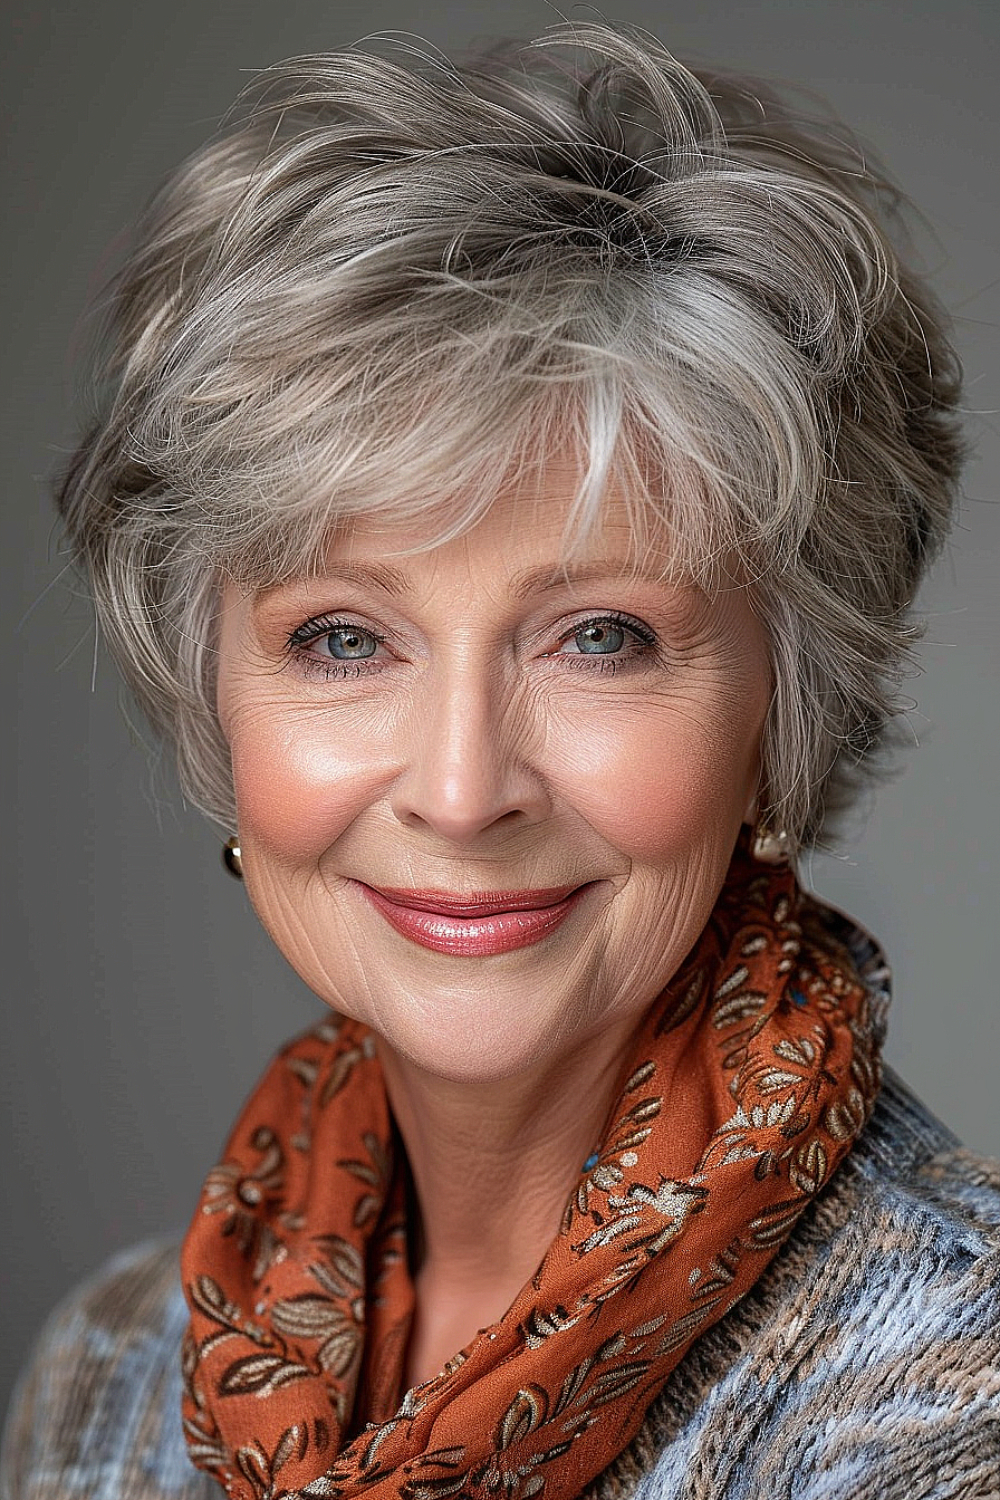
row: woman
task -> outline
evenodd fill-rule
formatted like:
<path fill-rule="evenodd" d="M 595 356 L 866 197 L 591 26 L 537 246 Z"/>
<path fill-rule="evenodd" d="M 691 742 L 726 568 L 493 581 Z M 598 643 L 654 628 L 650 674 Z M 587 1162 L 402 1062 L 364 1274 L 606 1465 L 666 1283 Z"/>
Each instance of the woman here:
<path fill-rule="evenodd" d="M 153 724 L 176 745 L 187 791 L 234 833 L 225 856 L 283 954 L 332 1010 L 328 1021 L 284 1049 L 250 1096 L 182 1244 L 131 1255 L 67 1307 L 46 1334 L 10 1428 L 5 1478 L 11 1495 L 445 1496 L 985 1495 L 996 1492 L 998 1183 L 878 1063 L 887 994 L 884 961 L 871 938 L 799 889 L 793 867 L 879 750 L 912 628 L 907 609 L 950 521 L 959 457 L 956 368 L 929 294 L 899 264 L 879 223 L 886 191 L 849 151 L 804 129 L 768 94 L 687 71 L 650 40 L 587 25 L 464 68 L 353 52 L 308 58 L 265 73 L 243 117 L 177 173 L 153 206 L 117 285 L 103 415 L 72 462 L 60 500 L 114 651 Z"/>

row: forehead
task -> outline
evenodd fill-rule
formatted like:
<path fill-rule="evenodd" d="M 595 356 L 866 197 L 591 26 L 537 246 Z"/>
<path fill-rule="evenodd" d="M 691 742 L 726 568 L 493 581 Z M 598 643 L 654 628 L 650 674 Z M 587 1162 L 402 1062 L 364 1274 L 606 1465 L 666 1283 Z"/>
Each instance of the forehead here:
<path fill-rule="evenodd" d="M 380 516 L 351 518 L 330 537 L 318 564 L 318 572 L 376 565 L 389 585 L 401 585 L 408 574 L 460 560 L 529 590 L 553 582 L 612 574 L 635 574 L 678 582 L 678 552 L 664 518 L 637 504 L 614 478 L 602 489 L 598 504 L 588 509 L 581 495 L 585 479 L 578 461 L 560 455 L 532 474 L 507 485 L 480 515 L 466 521 L 449 536 L 439 516 L 396 522 Z"/>

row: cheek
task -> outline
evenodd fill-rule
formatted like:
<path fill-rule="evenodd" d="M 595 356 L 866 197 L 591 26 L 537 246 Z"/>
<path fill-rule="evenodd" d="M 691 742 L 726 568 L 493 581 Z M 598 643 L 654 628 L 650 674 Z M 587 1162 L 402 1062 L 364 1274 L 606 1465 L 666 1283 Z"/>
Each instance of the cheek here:
<path fill-rule="evenodd" d="M 760 721 L 755 714 L 736 724 L 724 714 L 705 715 L 704 706 L 669 704 L 659 708 L 647 704 L 630 712 L 618 710 L 565 736 L 553 760 L 562 794 L 607 842 L 636 861 L 654 864 L 674 854 L 720 840 L 729 848 L 758 783 Z"/>
<path fill-rule="evenodd" d="M 279 859 L 292 863 L 311 860 L 324 851 L 380 793 L 384 774 L 364 737 L 339 733 L 326 721 L 297 715 L 291 723 L 286 709 L 281 714 L 260 710 L 230 728 L 235 793 L 241 839 L 265 844 Z"/>

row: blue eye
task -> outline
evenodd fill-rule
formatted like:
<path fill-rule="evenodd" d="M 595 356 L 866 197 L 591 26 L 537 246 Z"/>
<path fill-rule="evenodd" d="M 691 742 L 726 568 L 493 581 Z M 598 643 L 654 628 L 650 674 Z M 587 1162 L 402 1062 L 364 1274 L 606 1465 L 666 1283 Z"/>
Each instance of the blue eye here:
<path fill-rule="evenodd" d="M 608 621 L 591 621 L 579 628 L 574 634 L 573 639 L 580 653 L 591 655 L 608 655 L 620 652 L 626 644 L 626 631 L 621 625 Z"/>
<path fill-rule="evenodd" d="M 350 661 L 359 660 L 373 656 L 378 646 L 378 640 L 372 633 L 355 626 L 341 626 L 326 632 L 315 644 L 326 646 L 326 654 L 336 660 Z"/>
<path fill-rule="evenodd" d="M 609 668 L 639 660 L 656 647 L 656 634 L 640 621 L 612 614 L 583 620 L 563 641 L 557 655 L 580 657 L 603 658 Z"/>
<path fill-rule="evenodd" d="M 306 622 L 288 637 L 288 650 L 304 670 L 320 672 L 324 677 L 354 677 L 366 672 L 378 670 L 382 664 L 378 656 L 384 639 L 375 632 L 352 621 L 322 616 Z"/>

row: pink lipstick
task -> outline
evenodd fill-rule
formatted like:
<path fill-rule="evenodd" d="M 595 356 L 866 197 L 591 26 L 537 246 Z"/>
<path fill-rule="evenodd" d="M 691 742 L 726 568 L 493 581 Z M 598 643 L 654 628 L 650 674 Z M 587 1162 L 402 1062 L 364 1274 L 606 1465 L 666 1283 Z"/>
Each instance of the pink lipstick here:
<path fill-rule="evenodd" d="M 399 934 L 428 948 L 451 955 L 480 957 L 507 952 L 536 943 L 550 934 L 565 920 L 587 887 L 561 887 L 457 897 L 441 892 L 377 888 L 358 882 L 359 887 Z"/>

